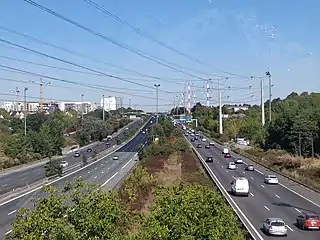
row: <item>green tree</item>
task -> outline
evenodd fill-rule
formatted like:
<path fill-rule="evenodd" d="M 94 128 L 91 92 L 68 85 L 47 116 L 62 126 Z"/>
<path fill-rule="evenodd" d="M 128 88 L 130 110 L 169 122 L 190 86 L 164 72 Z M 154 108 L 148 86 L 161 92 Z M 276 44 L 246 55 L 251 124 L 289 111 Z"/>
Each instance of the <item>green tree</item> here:
<path fill-rule="evenodd" d="M 239 228 L 238 220 L 233 211 L 225 202 L 224 198 L 210 188 L 195 184 L 197 185 L 181 185 L 168 188 L 164 188 L 157 191 L 155 200 L 150 208 L 150 212 L 144 221 L 142 230 L 138 235 L 140 239 L 166 239 L 170 240 L 187 239 L 225 239 L 240 240 L 245 239 L 244 232 Z M 225 230 L 227 226 L 228 231 Z"/>
<path fill-rule="evenodd" d="M 33 210 L 25 209 L 20 209 L 13 224 L 12 233 L 5 237 L 10 240 L 17 239 L 33 240 L 52 239 L 67 240 L 98 239 L 123 239 L 129 225 L 130 219 L 124 204 L 120 200 L 117 195 L 106 191 L 96 190 L 98 186 L 92 186 L 85 183 L 80 180 L 67 184 L 63 192 L 53 187 L 46 186 L 44 190 L 48 193 L 48 197 L 35 200 Z"/>
<path fill-rule="evenodd" d="M 58 176 L 62 176 L 63 171 L 63 167 L 61 165 L 61 160 L 57 159 L 51 159 L 45 164 L 46 177 Z"/>

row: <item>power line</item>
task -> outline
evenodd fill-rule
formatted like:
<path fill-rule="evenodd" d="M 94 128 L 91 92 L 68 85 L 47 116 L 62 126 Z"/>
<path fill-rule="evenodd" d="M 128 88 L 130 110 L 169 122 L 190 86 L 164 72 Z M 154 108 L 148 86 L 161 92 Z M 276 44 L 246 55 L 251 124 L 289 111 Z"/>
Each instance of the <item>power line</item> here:
<path fill-rule="evenodd" d="M 80 68 L 96 73 L 100 74 L 107 77 L 112 78 L 119 80 L 137 85 L 148 88 L 153 89 L 154 89 L 154 87 L 143 84 L 142 84 L 129 80 L 113 75 L 96 70 L 79 64 L 66 60 L 47 54 L 30 48 L 17 44 L 11 42 L 0 38 L 0 41 L 13 46 L 32 52 L 37 54 L 43 56 L 62 62 Z M 165 90 L 161 90 L 164 92 L 170 92 Z"/>
<path fill-rule="evenodd" d="M 125 44 L 119 42 L 101 33 L 95 31 L 85 26 L 81 25 L 81 24 L 66 17 L 46 7 L 31 0 L 23 0 L 23 1 L 48 13 L 69 23 L 88 32 L 105 40 L 119 47 L 127 50 L 132 53 L 141 57 L 149 60 L 163 66 L 192 77 L 199 78 L 197 79 L 202 79 L 202 78 L 189 73 L 183 70 L 180 70 L 181 66 L 178 66 L 179 65 L 164 60 L 151 55 L 146 54 L 140 51 L 136 50 Z M 173 67 L 173 65 L 174 65 L 178 67 Z"/>
<path fill-rule="evenodd" d="M 104 75 L 90 72 L 80 71 L 68 68 L 59 67 L 51 65 L 39 63 L 32 61 L 28 61 L 15 58 L 2 55 L 0 55 L 0 58 L 4 58 L 5 59 L 14 61 L 21 62 L 38 66 L 40 66 L 55 69 L 67 71 L 77 73 L 95 76 L 100 77 L 104 77 Z M 129 77 L 120 77 L 127 80 L 143 81 L 147 81 L 149 82 L 153 80 L 149 79 L 133 78 Z M 181 83 L 175 82 L 177 81 L 162 79 L 164 78 L 159 78 L 160 82 L 161 81 L 178 84 L 179 85 L 181 85 Z M 142 89 L 141 91 L 143 91 Z"/>
<path fill-rule="evenodd" d="M 31 75 L 49 79 L 61 82 L 77 85 L 82 86 L 89 88 L 112 92 L 120 94 L 128 95 L 143 98 L 150 99 L 150 97 L 148 97 L 141 95 L 126 93 L 118 91 L 107 89 L 106 90 L 105 86 L 90 84 L 86 84 L 69 80 L 59 78 L 46 75 L 42 74 L 40 74 L 24 70 L 3 65 L 0 64 L 0 68 L 1 66 L 2 68 L 12 70 L 29 75 Z M 162 100 L 166 100 L 168 99 L 164 99 Z"/>
<path fill-rule="evenodd" d="M 210 68 L 214 68 L 205 62 L 197 59 L 196 58 L 185 53 L 169 45 L 164 42 L 159 40 L 153 36 L 145 32 L 145 31 L 138 27 L 121 18 L 115 14 L 109 11 L 100 5 L 91 0 L 83 0 L 86 2 L 90 5 L 94 7 L 104 13 L 110 17 L 114 20 L 128 27 L 133 30 L 133 31 L 139 35 L 156 43 L 176 53 L 200 64 Z M 247 76 L 244 76 L 226 71 L 222 70 L 223 69 L 216 68 L 217 70 L 226 74 L 238 77 L 247 78 Z M 206 74 L 206 75 L 217 76 L 217 77 L 220 75 Z"/>

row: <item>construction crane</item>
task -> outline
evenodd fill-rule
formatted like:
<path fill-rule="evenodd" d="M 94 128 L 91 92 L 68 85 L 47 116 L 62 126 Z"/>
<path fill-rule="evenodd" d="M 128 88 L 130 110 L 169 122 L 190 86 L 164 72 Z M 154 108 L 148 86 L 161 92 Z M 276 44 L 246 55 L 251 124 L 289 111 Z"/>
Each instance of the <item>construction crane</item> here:
<path fill-rule="evenodd" d="M 46 82 L 41 79 L 43 78 L 40 78 L 39 84 L 40 88 L 40 92 L 39 105 L 39 111 L 42 112 L 43 110 L 43 86 L 49 85 L 52 83 L 50 82 Z M 31 82 L 37 84 L 38 82 L 32 80 Z"/>

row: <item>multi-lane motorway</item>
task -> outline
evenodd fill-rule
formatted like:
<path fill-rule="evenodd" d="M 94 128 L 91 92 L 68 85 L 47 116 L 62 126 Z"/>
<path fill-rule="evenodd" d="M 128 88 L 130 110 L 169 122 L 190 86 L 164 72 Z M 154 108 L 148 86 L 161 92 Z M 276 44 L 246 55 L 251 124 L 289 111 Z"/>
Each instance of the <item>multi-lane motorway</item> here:
<path fill-rule="evenodd" d="M 51 185 L 61 187 L 68 181 L 81 177 L 84 181 L 98 184 L 99 185 L 104 188 L 109 189 L 113 188 L 128 172 L 137 162 L 137 147 L 141 144 L 146 144 L 147 138 L 145 131 L 152 123 L 152 117 L 135 137 L 122 147 L 115 152 L 112 152 L 96 161 L 91 163 L 84 167 L 67 174 L 58 179 L 53 181 Z M 11 231 L 11 224 L 15 217 L 17 210 L 23 207 L 26 208 L 32 207 L 32 199 L 42 197 L 43 193 L 41 189 L 35 189 L 16 197 L 6 202 L 0 203 L 0 236 L 4 236 Z M 113 160 L 113 156 L 118 156 L 119 160 Z"/>
<path fill-rule="evenodd" d="M 297 216 L 303 212 L 320 213 L 320 196 L 313 192 L 305 190 L 301 193 L 290 188 L 289 180 L 286 182 L 283 178 L 279 178 L 280 182 L 278 185 L 268 185 L 264 183 L 264 176 L 270 172 L 255 164 L 248 159 L 243 159 L 245 164 L 238 164 L 236 170 L 227 170 L 228 162 L 235 160 L 235 154 L 231 153 L 232 159 L 225 159 L 222 153 L 222 146 L 216 145 L 207 149 L 204 147 L 210 143 L 203 143 L 199 137 L 199 140 L 191 143 L 198 154 L 204 160 L 209 156 L 213 156 L 214 163 L 206 163 L 209 170 L 223 188 L 226 195 L 234 209 L 236 210 L 255 239 L 273 239 L 273 237 L 266 236 L 261 230 L 262 224 L 265 219 L 269 217 L 280 217 L 286 222 L 288 230 L 288 234 L 287 238 L 291 240 L 320 240 L 320 231 L 305 231 L 300 229 L 295 225 Z M 230 194 L 231 187 L 230 183 L 234 177 L 239 177 L 244 176 L 249 180 L 250 188 L 250 193 L 249 197 L 237 197 Z M 255 166 L 256 171 L 245 171 L 246 164 L 251 164 Z M 198 143 L 202 143 L 202 148 L 197 148 Z"/>
<path fill-rule="evenodd" d="M 1 174 L 0 179 L 0 195 L 5 193 L 24 186 L 33 184 L 34 183 L 45 178 L 45 170 L 43 164 L 36 164 L 36 165 L 21 169 L 19 169 Z M 69 168 L 77 164 L 81 164 L 81 156 L 85 154 L 88 158 L 94 151 L 98 153 L 107 150 L 108 148 L 112 148 L 117 144 L 114 138 L 106 144 L 105 142 L 98 142 L 91 144 L 87 147 L 83 147 L 80 151 L 80 157 L 74 157 L 74 153 L 69 154 L 62 159 L 68 162 Z M 138 124 L 138 121 L 134 121 L 127 126 L 117 132 L 113 137 L 123 137 L 124 132 L 129 130 L 126 129 Z M 92 149 L 92 152 L 87 152 L 88 148 Z"/>

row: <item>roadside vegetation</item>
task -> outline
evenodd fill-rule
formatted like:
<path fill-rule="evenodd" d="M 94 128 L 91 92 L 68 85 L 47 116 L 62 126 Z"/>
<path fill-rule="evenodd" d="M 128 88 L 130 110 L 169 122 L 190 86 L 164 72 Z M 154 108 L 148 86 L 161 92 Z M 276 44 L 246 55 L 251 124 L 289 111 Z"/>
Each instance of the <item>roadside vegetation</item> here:
<path fill-rule="evenodd" d="M 320 189 L 320 163 L 319 159 L 320 151 L 320 93 L 308 93 L 304 92 L 300 94 L 292 93 L 282 100 L 278 98 L 272 101 L 272 122 L 268 123 L 268 110 L 269 102 L 265 102 L 266 116 L 266 125 L 262 128 L 261 121 L 261 108 L 258 106 L 253 106 L 245 105 L 236 107 L 248 107 L 248 110 L 233 111 L 232 106 L 223 106 L 223 113 L 229 116 L 223 123 L 224 131 L 223 135 L 218 135 L 218 108 L 214 107 L 207 108 L 198 104 L 192 109 L 193 117 L 198 119 L 199 126 L 199 130 L 223 143 L 231 143 L 231 147 L 235 152 L 240 153 L 270 168 L 280 172 L 305 184 L 316 189 Z M 237 137 L 242 137 L 249 140 L 252 148 L 241 148 L 231 141 Z"/>
<path fill-rule="evenodd" d="M 109 192 L 87 184 L 79 179 L 66 185 L 63 191 L 50 187 L 45 187 L 50 197 L 36 200 L 34 210 L 20 210 L 13 225 L 12 232 L 6 239 L 22 239 L 31 240 L 50 239 L 57 240 L 90 239 L 137 240 L 160 239 L 164 240 L 193 239 L 226 239 L 239 240 L 246 239 L 246 234 L 232 209 L 227 204 L 224 198 L 215 188 L 212 181 L 206 175 L 199 162 L 189 148 L 187 143 L 183 138 L 179 129 L 173 128 L 172 123 L 168 120 L 161 118 L 157 124 L 149 128 L 148 134 L 149 138 L 149 146 L 139 151 L 140 161 L 136 167 L 118 187 Z M 157 143 L 152 141 L 157 138 Z"/>
<path fill-rule="evenodd" d="M 27 136 L 24 135 L 24 120 L 13 117 L 3 109 L 0 109 L 0 170 L 14 166 L 28 163 L 46 158 L 51 158 L 54 156 L 62 154 L 62 148 L 74 145 L 78 145 L 82 146 L 94 141 L 101 140 L 129 123 L 130 119 L 121 118 L 120 111 L 125 113 L 132 109 L 125 109 L 106 113 L 105 122 L 102 121 L 102 109 L 95 110 L 84 116 L 83 121 L 76 111 L 70 111 L 64 112 L 57 110 L 48 114 L 42 113 L 31 114 L 27 116 Z M 71 136 L 70 132 L 77 132 Z"/>

